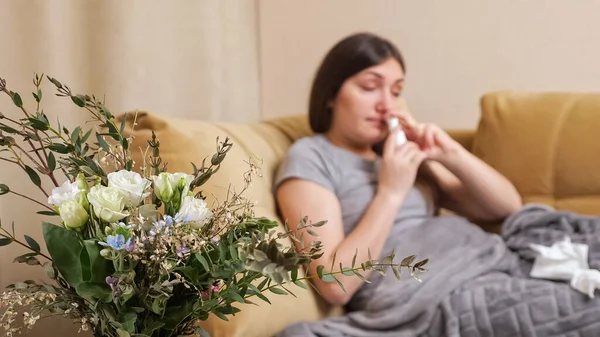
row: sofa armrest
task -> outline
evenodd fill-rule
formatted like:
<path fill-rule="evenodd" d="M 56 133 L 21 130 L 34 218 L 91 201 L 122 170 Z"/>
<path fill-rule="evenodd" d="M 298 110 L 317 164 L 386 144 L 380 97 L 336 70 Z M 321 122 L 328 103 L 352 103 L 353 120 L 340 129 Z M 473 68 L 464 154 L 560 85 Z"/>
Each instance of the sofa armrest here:
<path fill-rule="evenodd" d="M 468 150 L 471 151 L 476 131 L 473 129 L 448 129 L 450 130 L 445 130 L 449 135 L 452 138 Z"/>

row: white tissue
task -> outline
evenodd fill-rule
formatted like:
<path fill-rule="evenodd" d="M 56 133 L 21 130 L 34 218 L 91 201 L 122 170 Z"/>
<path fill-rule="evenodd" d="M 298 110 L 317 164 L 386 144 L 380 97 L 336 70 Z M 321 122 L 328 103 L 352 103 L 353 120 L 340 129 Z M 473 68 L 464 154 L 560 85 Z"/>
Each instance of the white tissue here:
<path fill-rule="evenodd" d="M 595 289 L 600 289 L 600 271 L 594 269 L 590 269 L 587 262 L 589 247 L 584 244 L 571 243 L 570 237 L 565 237 L 565 239 L 555 243 L 551 247 L 534 244 L 530 244 L 530 247 L 539 254 L 535 259 L 530 275 L 531 277 L 558 280 L 570 280 L 570 283 L 573 288 L 593 298 Z"/>
<path fill-rule="evenodd" d="M 398 127 L 399 123 L 399 119 L 396 117 L 392 117 L 388 119 L 388 127 L 390 132 L 391 132 L 396 128 Z M 399 130 L 398 135 L 397 133 L 396 145 L 399 146 L 407 142 L 407 139 L 405 134 L 403 130 Z"/>

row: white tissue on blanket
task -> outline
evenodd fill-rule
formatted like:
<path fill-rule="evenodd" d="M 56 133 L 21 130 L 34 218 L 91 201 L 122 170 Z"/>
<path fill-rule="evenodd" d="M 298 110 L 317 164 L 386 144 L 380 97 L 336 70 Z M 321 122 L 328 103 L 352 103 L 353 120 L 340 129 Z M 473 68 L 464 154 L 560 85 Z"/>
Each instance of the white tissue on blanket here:
<path fill-rule="evenodd" d="M 594 293 L 595 289 L 600 289 L 600 271 L 594 269 L 590 269 L 587 261 L 589 247 L 584 244 L 571 243 L 570 237 L 566 237 L 563 241 L 555 242 L 551 247 L 534 244 L 530 244 L 531 248 L 540 254 L 536 257 L 530 275 L 531 277 L 558 280 L 569 280 L 572 287 L 581 292 L 587 294 L 590 298 L 594 298 Z"/>

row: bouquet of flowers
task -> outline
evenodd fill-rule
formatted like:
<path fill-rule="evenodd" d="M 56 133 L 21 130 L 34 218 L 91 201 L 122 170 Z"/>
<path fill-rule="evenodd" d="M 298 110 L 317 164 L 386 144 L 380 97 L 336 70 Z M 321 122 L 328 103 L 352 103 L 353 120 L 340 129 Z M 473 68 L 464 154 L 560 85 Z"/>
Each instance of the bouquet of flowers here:
<path fill-rule="evenodd" d="M 250 303 L 253 296 L 269 303 L 264 291 L 280 294 L 292 293 L 288 285 L 306 288 L 302 280 L 313 277 L 341 284 L 335 275 L 354 275 L 363 278 L 359 271 L 373 269 L 383 274 L 389 266 L 399 278 L 401 267 L 408 268 L 413 276 L 424 270 L 427 259 L 415 263 L 415 256 L 405 257 L 400 264 L 393 264 L 393 254 L 380 262 L 373 259 L 347 267 L 318 268 L 318 275 L 298 277 L 298 270 L 323 255 L 318 240 L 300 252 L 280 244 L 282 238 L 298 240 L 296 231 L 279 230 L 277 221 L 253 215 L 253 204 L 242 195 L 259 168 L 252 164 L 244 177 L 245 185 L 239 193 L 232 193 L 221 203 L 209 208 L 200 188 L 217 171 L 233 144 L 227 139 L 217 142 L 216 153 L 199 167 L 193 164 L 189 173 L 168 172 L 160 157 L 160 141 L 153 132 L 142 162 L 137 169 L 129 151 L 133 133 L 125 134 L 126 118 L 119 122 L 102 102 L 94 96 L 73 94 L 68 86 L 53 78 L 35 75 L 33 96 L 37 107 L 35 111 L 26 110 L 20 95 L 8 89 L 5 80 L 0 79 L 0 90 L 10 98 L 23 117 L 15 118 L 0 114 L 0 160 L 18 165 L 48 201 L 42 202 L 17 192 L 4 184 L 0 184 L 0 195 L 14 194 L 36 203 L 43 209 L 38 213 L 56 220 L 41 223 L 47 255 L 39 243 L 26 234 L 22 240 L 16 235 L 14 223 L 9 227 L 0 223 L 0 246 L 20 244 L 32 252 L 16 257 L 15 262 L 44 267 L 50 282 L 23 281 L 10 285 L 0 297 L 0 325 L 9 337 L 19 333 L 22 328 L 31 328 L 38 319 L 57 315 L 70 318 L 97 336 L 128 337 L 182 336 L 196 333 L 205 336 L 209 335 L 194 323 L 213 314 L 225 320 L 239 311 L 234 303 Z M 80 125 L 72 129 L 51 123 L 40 107 L 44 77 L 57 88 L 57 96 L 66 97 L 89 114 L 98 127 L 85 130 Z M 314 236 L 309 227 L 325 225 L 325 221 L 313 223 L 304 218 L 297 229 Z M 50 194 L 44 189 L 43 182 L 53 184 Z"/>

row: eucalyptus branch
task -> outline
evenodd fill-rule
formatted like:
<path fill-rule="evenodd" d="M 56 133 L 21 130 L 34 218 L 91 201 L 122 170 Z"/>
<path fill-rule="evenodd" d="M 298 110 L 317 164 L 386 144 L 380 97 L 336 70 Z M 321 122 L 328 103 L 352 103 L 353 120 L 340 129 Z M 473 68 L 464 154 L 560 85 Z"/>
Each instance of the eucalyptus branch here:
<path fill-rule="evenodd" d="M 23 161 L 14 150 L 11 145 L 9 148 L 13 153 L 15 156 L 15 157 L 19 163 L 19 165 L 29 176 L 30 172 L 26 169 L 28 168 Z M 35 184 L 42 192 L 46 197 L 49 197 L 49 194 L 45 191 L 41 185 L 42 184 Z M 19 148 L 20 150 L 20 148 L 17 144 L 17 148 Z M 33 174 L 36 174 L 34 171 Z"/>
<path fill-rule="evenodd" d="M 43 169 L 45 168 L 42 164 L 38 163 L 31 155 L 20 146 L 17 144 L 15 144 L 10 147 L 15 147 L 20 150 L 23 155 L 24 153 L 26 157 L 36 166 Z"/>
<path fill-rule="evenodd" d="M 22 197 L 40 205 L 50 211 L 55 212 L 55 210 L 48 206 L 32 198 L 17 192 L 10 190 L 9 193 L 12 193 L 18 196 Z"/>
<path fill-rule="evenodd" d="M 6 116 L 1 113 L 0 114 L 0 119 L 5 119 L 11 122 L 20 126 L 21 126 L 21 123 L 20 122 Z M 3 122 L 2 125 L 4 125 Z"/>
<path fill-rule="evenodd" d="M 1 231 L 0 234 L 1 237 L 10 239 L 11 241 L 16 243 L 30 250 L 47 259 L 52 262 L 52 258 L 51 258 L 40 251 L 34 250 L 33 248 L 19 240 L 12 235 L 2 227 L 0 227 L 0 230 L 7 234 L 3 234 Z"/>
<path fill-rule="evenodd" d="M 0 157 L 0 160 L 6 161 L 11 163 L 16 164 L 20 166 L 20 162 L 6 158 Z"/>
<path fill-rule="evenodd" d="M 424 272 L 427 270 L 421 267 L 429 261 L 426 259 L 411 265 L 412 264 L 392 263 L 371 263 L 369 267 L 364 267 L 344 268 L 343 270 L 327 272 L 322 275 L 315 274 L 302 277 L 290 282 L 284 281 L 278 284 L 274 284 L 267 287 L 261 290 L 262 292 L 276 288 L 285 284 L 293 284 L 298 285 L 296 282 L 307 280 L 309 281 L 317 278 L 323 280 L 323 276 L 330 276 L 348 273 L 355 275 L 361 270 L 365 271 L 369 269 L 374 269 L 379 268 L 390 267 L 397 270 L 401 269 L 403 267 L 410 270 L 413 278 L 414 278 L 418 281 L 422 281 L 418 277 L 414 276 L 414 271 L 417 270 Z M 244 298 L 250 297 L 256 294 L 249 294 Z M 329 280 L 324 282 L 330 282 Z"/>
<path fill-rule="evenodd" d="M 43 158 L 29 138 L 27 142 L 35 153 L 40 161 L 40 163 L 38 163 L 26 152 L 21 148 L 20 149 L 37 165 L 42 168 L 50 178 L 55 186 L 59 186 L 52 172 L 48 168 L 45 158 L 48 158 L 47 152 L 44 146 L 42 138 L 39 135 L 38 129 L 34 127 L 31 128 L 40 144 L 43 155 Z M 0 82 L 0 90 L 8 95 L 16 106 L 20 108 L 27 118 L 32 118 L 32 114 L 27 111 L 23 105 L 23 102 L 19 94 L 8 90 L 6 87 L 6 82 L 3 78 Z M 36 73 L 36 79 L 33 79 L 39 94 L 41 95 L 39 88 L 41 81 L 38 75 Z M 12 119 L 6 118 L 10 121 L 27 129 L 26 124 L 20 123 Z M 38 106 L 37 111 L 39 111 L 39 105 L 41 98 L 35 95 Z"/>

